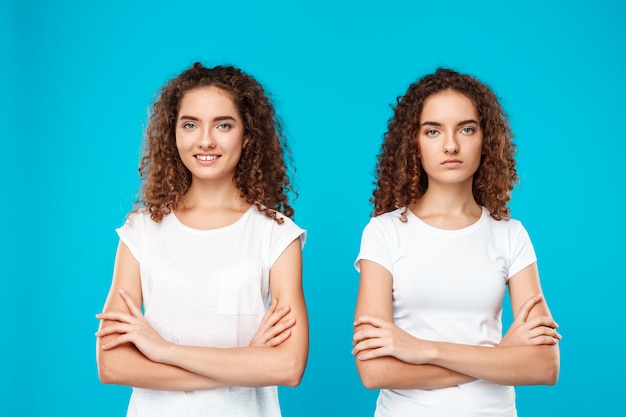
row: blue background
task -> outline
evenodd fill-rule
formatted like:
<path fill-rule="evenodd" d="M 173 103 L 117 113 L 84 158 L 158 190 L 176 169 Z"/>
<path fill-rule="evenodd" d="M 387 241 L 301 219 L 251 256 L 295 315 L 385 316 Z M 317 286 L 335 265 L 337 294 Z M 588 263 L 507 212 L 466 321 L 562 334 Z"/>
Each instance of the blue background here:
<path fill-rule="evenodd" d="M 443 65 L 476 75 L 495 89 L 510 116 L 516 136 L 521 183 L 513 195 L 513 216 L 522 220 L 535 243 L 545 294 L 563 333 L 560 381 L 553 387 L 522 387 L 517 390 L 520 416 L 588 416 L 620 413 L 626 346 L 622 308 L 624 287 L 624 171 L 626 95 L 626 5 L 619 1 L 545 1 L 353 2 L 164 2 L 1 1 L 0 6 L 0 182 L 2 233 L 0 311 L 0 415 L 124 416 L 130 388 L 99 384 L 94 358 L 96 318 L 109 288 L 117 238 L 114 231 L 131 207 L 138 184 L 137 169 L 141 137 L 149 105 L 161 84 L 199 59 L 207 65 L 235 64 L 258 78 L 273 95 L 288 132 L 295 159 L 298 191 L 295 220 L 309 231 L 304 279 L 311 324 L 310 360 L 301 386 L 281 389 L 284 416 L 369 416 L 377 394 L 361 386 L 350 352 L 353 311 L 359 277 L 352 267 L 363 226 L 368 222 L 375 159 L 395 98 L 420 76 Z"/>

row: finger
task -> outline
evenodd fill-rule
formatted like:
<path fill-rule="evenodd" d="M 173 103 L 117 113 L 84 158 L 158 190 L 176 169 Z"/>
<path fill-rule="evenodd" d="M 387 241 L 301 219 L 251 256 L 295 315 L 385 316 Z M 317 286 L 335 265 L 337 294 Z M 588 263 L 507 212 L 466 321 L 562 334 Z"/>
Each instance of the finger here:
<path fill-rule="evenodd" d="M 127 293 L 122 289 L 120 289 L 119 293 L 129 309 L 131 313 L 134 317 L 138 317 L 142 316 L 142 312 L 140 308 L 137 307 L 137 306 L 129 294 Z"/>
<path fill-rule="evenodd" d="M 533 296 L 526 301 L 518 311 L 517 318 L 516 316 L 515 321 L 520 321 L 525 322 L 527 319 L 530 312 L 535 305 L 541 301 L 543 297 L 542 294 L 538 294 Z"/>
<path fill-rule="evenodd" d="M 537 339 L 541 338 L 545 336 L 550 337 L 557 340 L 561 340 L 561 336 L 554 328 L 550 327 L 540 326 L 542 327 L 537 327 L 533 329 L 529 332 L 529 339 L 534 343 L 533 339 Z"/>
<path fill-rule="evenodd" d="M 281 344 L 288 339 L 291 335 L 291 330 L 287 329 L 271 339 L 268 343 L 269 346 L 273 347 L 277 346 Z"/>
<path fill-rule="evenodd" d="M 388 345 L 386 339 L 380 338 L 371 338 L 362 340 L 355 344 L 352 350 L 352 354 L 356 355 L 357 354 L 362 351 L 380 348 L 384 346 Z"/>
<path fill-rule="evenodd" d="M 276 309 L 278 304 L 278 301 L 275 297 L 271 302 L 268 308 L 267 312 L 269 312 L 273 313 Z"/>
<path fill-rule="evenodd" d="M 355 328 L 356 327 L 363 324 L 367 324 L 371 325 L 375 327 L 383 327 L 389 324 L 389 322 L 385 320 L 379 318 L 375 316 L 363 315 L 359 317 L 358 317 L 353 324 Z"/>
<path fill-rule="evenodd" d="M 266 340 L 268 341 L 287 330 L 294 326 L 296 321 L 294 317 L 293 319 L 286 320 L 277 324 L 269 329 L 269 330 L 265 332 Z"/>
<path fill-rule="evenodd" d="M 542 326 L 549 327 L 555 329 L 559 327 L 557 323 L 549 316 L 540 316 L 532 319 L 525 324 L 530 328 L 538 327 Z"/>
<path fill-rule="evenodd" d="M 277 305 L 277 299 L 272 299 L 272 300 L 260 323 L 259 328 L 261 328 L 268 320 L 271 315 L 275 312 Z"/>
<path fill-rule="evenodd" d="M 559 339 L 553 337 L 547 336 L 543 336 L 536 338 L 532 339 L 532 344 L 537 346 L 542 345 L 553 345 L 558 343 Z"/>
<path fill-rule="evenodd" d="M 377 358 L 386 356 L 390 356 L 387 350 L 388 350 L 386 346 L 381 348 L 368 350 L 366 351 L 356 352 L 355 357 L 359 360 L 363 361 Z"/>
<path fill-rule="evenodd" d="M 132 343 L 131 339 L 128 334 L 124 334 L 103 345 L 102 348 L 104 350 L 109 350 L 126 343 Z"/>
<path fill-rule="evenodd" d="M 134 319 L 130 314 L 113 311 L 109 311 L 111 312 L 106 312 L 95 315 L 97 316 L 95 317 L 101 320 L 106 320 L 123 322 L 128 323 L 132 322 Z"/>
<path fill-rule="evenodd" d="M 353 344 L 356 344 L 363 340 L 381 338 L 387 337 L 391 336 L 388 330 L 375 327 L 368 327 L 360 330 L 354 333 L 353 338 Z"/>
<path fill-rule="evenodd" d="M 285 320 L 278 323 L 274 326 L 273 327 L 272 332 L 276 334 L 280 333 L 286 330 L 292 328 L 296 323 L 296 319 L 294 318 L 290 318 L 292 319 Z"/>
<path fill-rule="evenodd" d="M 271 330 L 284 316 L 288 314 L 290 310 L 290 306 L 285 306 L 272 314 L 266 314 L 259 327 L 258 331 L 260 334 L 265 333 Z"/>
<path fill-rule="evenodd" d="M 268 322 L 273 326 L 274 325 L 287 315 L 290 311 L 290 306 L 283 306 L 283 307 L 274 312 L 270 317 Z"/>
<path fill-rule="evenodd" d="M 97 331 L 95 334 L 98 337 L 103 337 L 110 334 L 116 334 L 114 333 L 121 334 L 127 333 L 132 330 L 130 328 L 129 330 L 129 325 L 125 324 L 114 324 L 105 327 Z"/>

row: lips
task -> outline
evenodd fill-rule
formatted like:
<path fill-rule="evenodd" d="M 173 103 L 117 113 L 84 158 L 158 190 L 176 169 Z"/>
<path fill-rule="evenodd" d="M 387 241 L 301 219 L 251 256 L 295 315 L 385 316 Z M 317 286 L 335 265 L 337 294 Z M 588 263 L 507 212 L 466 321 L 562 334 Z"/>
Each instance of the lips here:
<path fill-rule="evenodd" d="M 442 162 L 441 165 L 453 165 L 451 166 L 459 165 L 463 162 L 462 161 L 457 159 L 450 159 Z"/>

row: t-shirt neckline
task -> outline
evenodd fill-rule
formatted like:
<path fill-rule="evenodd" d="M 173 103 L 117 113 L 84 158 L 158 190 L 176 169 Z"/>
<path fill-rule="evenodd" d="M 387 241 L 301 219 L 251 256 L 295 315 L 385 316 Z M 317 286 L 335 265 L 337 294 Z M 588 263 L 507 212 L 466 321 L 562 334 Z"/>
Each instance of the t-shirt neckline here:
<path fill-rule="evenodd" d="M 253 203 L 240 217 L 233 222 L 227 225 L 221 227 L 209 229 L 200 229 L 194 228 L 183 223 L 177 216 L 173 210 L 169 216 L 172 220 L 176 224 L 183 229 L 196 233 L 205 233 L 220 232 L 228 230 L 238 226 L 237 225 L 241 223 L 249 216 L 251 212 L 256 206 Z"/>
<path fill-rule="evenodd" d="M 486 220 L 489 214 L 486 208 L 481 206 L 481 214 L 478 220 L 471 224 L 465 227 L 458 229 L 443 229 L 430 225 L 424 221 L 409 209 L 407 207 L 408 217 L 411 218 L 421 228 L 436 234 L 443 235 L 449 235 L 447 236 L 455 235 L 455 236 L 468 234 L 479 228 Z"/>

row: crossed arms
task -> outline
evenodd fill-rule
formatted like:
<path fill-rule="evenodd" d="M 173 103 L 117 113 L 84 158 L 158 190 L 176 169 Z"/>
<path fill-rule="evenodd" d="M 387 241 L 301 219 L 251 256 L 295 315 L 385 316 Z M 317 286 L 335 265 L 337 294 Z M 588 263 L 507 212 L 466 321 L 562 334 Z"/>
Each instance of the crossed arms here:
<path fill-rule="evenodd" d="M 111 288 L 102 313 L 96 316 L 101 320 L 96 349 L 99 377 L 103 383 L 117 384 L 159 390 L 202 390 L 234 385 L 252 387 L 275 385 L 298 386 L 304 372 L 308 354 L 308 322 L 301 281 L 302 267 L 300 243 L 296 238 L 273 265 L 270 272 L 270 293 L 273 300 L 249 346 L 233 348 L 219 348 L 176 345 L 163 339 L 143 316 L 141 310 L 142 296 L 138 263 L 129 250 L 121 241 L 118 247 Z"/>
<path fill-rule="evenodd" d="M 396 326 L 393 321 L 391 292 L 392 288 L 392 276 L 381 264 L 361 259 L 361 275 L 353 339 L 357 368 L 364 385 L 369 388 L 412 389 L 432 389 L 448 387 L 481 379 L 504 385 L 517 385 L 554 384 L 559 376 L 559 358 L 557 325 L 552 318 L 542 294 L 536 264 L 532 264 L 509 279 L 509 290 L 515 320 L 497 347 L 487 347 L 428 341 L 416 338 Z"/>

